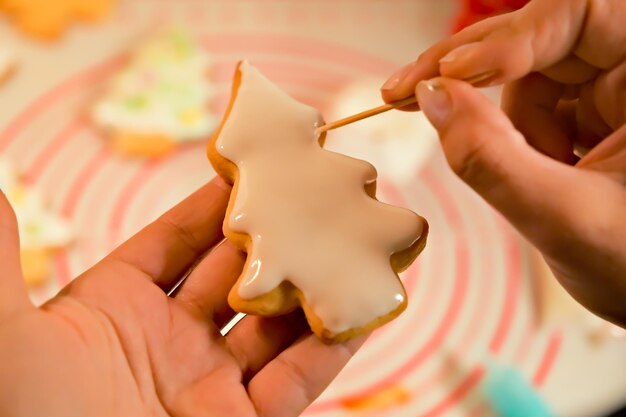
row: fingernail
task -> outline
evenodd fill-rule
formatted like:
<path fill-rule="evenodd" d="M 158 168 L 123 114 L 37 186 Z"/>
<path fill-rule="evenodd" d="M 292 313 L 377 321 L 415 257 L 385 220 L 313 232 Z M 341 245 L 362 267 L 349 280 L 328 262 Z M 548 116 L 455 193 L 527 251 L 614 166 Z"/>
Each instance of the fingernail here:
<path fill-rule="evenodd" d="M 472 68 L 476 66 L 476 52 L 479 48 L 480 42 L 473 42 L 458 47 L 449 52 L 449 53 L 439 60 L 439 64 L 448 64 L 441 68 L 441 72 L 445 77 L 453 73 L 453 78 L 459 78 L 459 75 L 463 75 L 462 80 L 474 85 L 488 86 L 492 84 L 497 75 L 497 70 L 486 70 L 476 71 L 475 67 L 472 74 Z M 471 75 L 464 76 L 467 72 Z"/>
<path fill-rule="evenodd" d="M 438 61 L 441 63 L 456 63 L 471 59 L 474 52 L 480 44 L 480 42 L 474 42 L 459 46 L 451 51 Z"/>
<path fill-rule="evenodd" d="M 381 90 L 393 90 L 406 76 L 412 69 L 416 63 L 415 61 L 404 66 L 398 70 L 382 85 Z"/>
<path fill-rule="evenodd" d="M 452 103 L 449 95 L 442 83 L 436 79 L 432 80 L 425 80 L 420 82 L 417 87 L 417 92 L 418 102 L 420 107 L 433 126 L 438 130 L 446 126 L 452 107 Z"/>

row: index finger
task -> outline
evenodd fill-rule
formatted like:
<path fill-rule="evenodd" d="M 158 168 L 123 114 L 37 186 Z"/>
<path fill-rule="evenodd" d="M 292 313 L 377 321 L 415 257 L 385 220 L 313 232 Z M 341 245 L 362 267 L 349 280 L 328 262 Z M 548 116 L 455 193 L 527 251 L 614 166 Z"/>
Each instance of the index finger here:
<path fill-rule="evenodd" d="M 532 72 L 544 71 L 547 76 L 557 75 L 556 81 L 565 72 L 576 73 L 579 79 L 567 77 L 569 82 L 581 83 L 596 74 L 593 68 L 609 68 L 618 63 L 623 56 L 623 45 L 626 40 L 626 32 L 622 27 L 626 12 L 626 4 L 620 0 L 534 0 L 518 11 L 480 22 L 433 46 L 423 54 L 408 74 L 392 88 L 383 89 L 382 95 L 385 101 L 393 101 L 409 96 L 418 82 L 439 74 L 449 78 L 464 79 L 473 78 L 481 74 L 493 74 L 486 84 L 499 84 L 520 78 Z"/>
<path fill-rule="evenodd" d="M 248 385 L 248 391 L 254 405 L 261 415 L 285 417 L 298 415 L 315 400 L 339 373 L 369 336 L 364 335 L 336 345 L 326 345 L 313 335 L 309 334 L 302 337 L 280 354 L 251 379 Z"/>
<path fill-rule="evenodd" d="M 433 78 L 440 74 L 439 67 L 439 60 L 443 58 L 448 52 L 460 46 L 481 40 L 488 34 L 499 28 L 507 25 L 511 18 L 510 14 L 493 17 L 486 19 L 464 29 L 456 34 L 437 43 L 420 54 L 416 61 L 410 63 L 402 68 L 388 79 L 381 89 L 382 96 L 385 102 L 391 102 L 403 99 L 408 97 L 414 95 L 416 86 L 420 81 Z"/>
<path fill-rule="evenodd" d="M 143 273 L 161 287 L 167 289 L 176 283 L 182 274 L 203 254 L 210 248 L 220 242 L 223 237 L 222 227 L 231 189 L 220 177 L 216 177 L 121 245 L 95 267 L 102 268 L 118 263 L 123 263 Z"/>

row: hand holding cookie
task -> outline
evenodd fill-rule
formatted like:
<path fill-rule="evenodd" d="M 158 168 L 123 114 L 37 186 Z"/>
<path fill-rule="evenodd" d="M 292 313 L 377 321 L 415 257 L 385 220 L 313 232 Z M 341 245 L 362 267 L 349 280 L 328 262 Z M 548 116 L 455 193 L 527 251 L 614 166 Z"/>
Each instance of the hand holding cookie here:
<path fill-rule="evenodd" d="M 344 344 L 327 346 L 311 333 L 302 315 L 298 313 L 276 318 L 246 317 L 224 337 L 219 331 L 235 314 L 227 302 L 227 294 L 239 276 L 244 262 L 244 255 L 230 243 L 222 243 L 221 228 L 231 188 L 220 179 L 215 179 L 122 245 L 92 268 L 84 273 L 38 310 L 30 303 L 21 278 L 18 231 L 13 210 L 0 192 L 0 357 L 4 358 L 0 383 L 0 415 L 14 417 L 51 416 L 121 416 L 164 415 L 180 417 L 205 415 L 295 417 L 317 397 L 343 367 L 363 341 L 361 337 Z M 192 266 L 196 267 L 172 297 L 167 295 Z"/>

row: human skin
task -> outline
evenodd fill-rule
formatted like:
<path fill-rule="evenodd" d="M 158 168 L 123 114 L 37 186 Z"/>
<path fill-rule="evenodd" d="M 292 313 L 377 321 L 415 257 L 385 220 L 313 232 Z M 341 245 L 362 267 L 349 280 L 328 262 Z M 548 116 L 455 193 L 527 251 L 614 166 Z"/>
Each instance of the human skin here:
<path fill-rule="evenodd" d="M 133 237 L 75 280 L 41 308 L 35 308 L 29 300 L 20 272 L 19 244 L 15 217 L 4 195 L 0 192 L 0 406 L 2 417 L 192 416 L 290 417 L 299 415 L 329 384 L 363 342 L 363 338 L 332 346 L 325 345 L 312 335 L 301 313 L 275 318 L 246 317 L 224 337 L 218 331 L 235 315 L 226 302 L 227 294 L 240 273 L 246 256 L 228 243 L 222 243 L 221 227 L 231 188 L 218 177 Z M 172 298 L 165 295 L 200 258 L 202 259 Z"/>
<path fill-rule="evenodd" d="M 572 296 L 593 313 L 626 328 L 626 109 L 626 3 L 622 0 L 534 0 L 521 10 L 482 21 L 434 45 L 389 78 L 381 90 L 383 100 L 391 102 L 416 94 L 421 108 L 439 133 L 441 144 L 451 168 L 490 204 L 498 210 L 532 243 L 540 250 L 557 279 Z M 479 86 L 504 84 L 501 110 L 463 80 L 480 78 Z"/>

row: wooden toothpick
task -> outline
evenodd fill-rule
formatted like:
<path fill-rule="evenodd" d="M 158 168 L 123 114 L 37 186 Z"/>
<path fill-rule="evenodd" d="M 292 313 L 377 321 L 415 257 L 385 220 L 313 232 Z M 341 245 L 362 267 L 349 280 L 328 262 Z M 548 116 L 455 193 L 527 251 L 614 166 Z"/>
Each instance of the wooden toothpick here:
<path fill-rule="evenodd" d="M 404 107 L 408 105 L 416 103 L 417 99 L 414 95 L 405 99 L 383 105 L 337 120 L 333 122 L 324 124 L 316 129 L 316 135 L 318 136 L 329 130 L 335 129 L 372 116 L 394 109 Z"/>
<path fill-rule="evenodd" d="M 363 119 L 386 112 L 393 109 L 398 109 L 416 103 L 417 99 L 414 95 L 405 99 L 386 104 L 373 108 L 358 113 L 323 125 L 317 128 L 315 132 L 317 136 L 329 130 L 332 130 Z M 464 81 L 470 84 L 474 85 L 491 78 L 495 75 L 496 71 L 490 71 L 465 79 Z"/>

